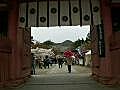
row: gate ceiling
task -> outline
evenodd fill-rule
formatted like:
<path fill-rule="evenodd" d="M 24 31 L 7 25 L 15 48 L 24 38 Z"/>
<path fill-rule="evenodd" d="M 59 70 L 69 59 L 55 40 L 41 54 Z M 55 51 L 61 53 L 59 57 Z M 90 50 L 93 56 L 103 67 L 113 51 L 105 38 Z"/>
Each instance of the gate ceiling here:
<path fill-rule="evenodd" d="M 84 25 L 92 25 L 90 24 L 96 25 L 101 23 L 100 12 L 100 4 L 99 0 L 41 0 L 36 0 L 36 2 L 21 2 L 19 6 L 19 27 L 41 27 L 58 26 L 65 26 Z"/>

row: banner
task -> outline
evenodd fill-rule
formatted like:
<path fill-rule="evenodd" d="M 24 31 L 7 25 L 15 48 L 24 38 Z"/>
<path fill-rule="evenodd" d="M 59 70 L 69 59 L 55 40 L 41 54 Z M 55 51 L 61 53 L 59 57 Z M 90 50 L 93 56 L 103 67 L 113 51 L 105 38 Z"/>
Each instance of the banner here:
<path fill-rule="evenodd" d="M 26 23 L 26 3 L 21 3 L 19 7 L 19 27 L 25 27 Z"/>
<path fill-rule="evenodd" d="M 71 14 L 72 24 L 73 26 L 78 25 L 80 25 L 80 13 L 79 4 L 79 0 L 73 0 L 69 1 L 71 2 Z"/>
<path fill-rule="evenodd" d="M 96 25 L 101 24 L 101 20 L 100 9 L 100 0 L 91 0 L 92 6 L 93 19 L 93 25 Z"/>
<path fill-rule="evenodd" d="M 69 26 L 70 25 L 69 20 L 69 2 L 67 1 L 60 1 L 60 25 L 63 26 Z"/>
<path fill-rule="evenodd" d="M 104 33 L 104 29 L 103 24 L 100 24 L 98 25 L 97 26 L 98 39 L 98 46 L 99 56 L 101 57 L 105 57 L 105 46 Z"/>
<path fill-rule="evenodd" d="M 49 1 L 45 0 L 43 1 L 29 2 L 28 4 L 24 3 L 20 3 L 19 12 L 19 27 L 34 27 L 38 26 L 42 27 L 53 26 L 68 26 L 73 25 L 71 26 L 80 25 L 92 25 L 90 24 L 96 25 L 101 24 L 100 6 L 100 0 L 51 0 Z M 114 1 L 118 1 L 116 0 L 111 0 Z M 93 15 L 91 18 L 91 14 Z M 92 20 L 92 24 L 91 22 Z"/>
<path fill-rule="evenodd" d="M 91 17 L 90 4 L 89 0 L 81 0 L 81 4 L 82 14 L 82 25 L 91 25 Z"/>
<path fill-rule="evenodd" d="M 29 2 L 28 5 L 28 27 L 36 27 L 37 23 L 36 25 L 37 12 L 37 2 Z"/>
<path fill-rule="evenodd" d="M 50 1 L 49 4 L 49 26 L 58 26 L 58 2 L 56 1 Z"/>
<path fill-rule="evenodd" d="M 40 1 L 39 4 L 39 26 L 42 27 L 47 27 L 47 1 Z"/>

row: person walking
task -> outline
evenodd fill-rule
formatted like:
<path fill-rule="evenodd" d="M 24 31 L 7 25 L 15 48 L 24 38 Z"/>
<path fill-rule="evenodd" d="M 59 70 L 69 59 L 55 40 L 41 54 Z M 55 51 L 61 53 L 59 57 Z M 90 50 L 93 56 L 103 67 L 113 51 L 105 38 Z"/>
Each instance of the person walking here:
<path fill-rule="evenodd" d="M 32 63 L 32 74 L 35 75 L 35 64 L 36 66 L 35 58 L 33 53 L 31 53 Z"/>
<path fill-rule="evenodd" d="M 71 73 L 71 66 L 73 62 L 73 60 L 72 55 L 71 57 L 67 57 L 66 60 L 67 65 L 68 69 L 68 73 Z"/>
<path fill-rule="evenodd" d="M 49 59 L 47 55 L 46 54 L 44 61 L 44 67 L 46 70 L 46 65 L 49 69 Z"/>
<path fill-rule="evenodd" d="M 59 56 L 58 61 L 59 68 L 62 68 L 62 64 L 64 63 L 63 58 Z"/>

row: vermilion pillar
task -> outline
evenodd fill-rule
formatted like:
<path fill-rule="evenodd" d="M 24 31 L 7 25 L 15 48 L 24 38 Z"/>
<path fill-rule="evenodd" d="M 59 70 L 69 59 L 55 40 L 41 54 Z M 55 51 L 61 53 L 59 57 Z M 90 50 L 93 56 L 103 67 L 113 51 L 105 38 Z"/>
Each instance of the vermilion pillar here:
<path fill-rule="evenodd" d="M 19 65 L 19 61 L 17 59 L 17 29 L 18 19 L 19 5 L 18 0 L 10 0 L 9 3 L 9 7 L 8 20 L 9 18 L 8 23 L 8 35 L 12 45 L 12 54 L 10 62 L 10 69 L 9 67 L 10 71 L 9 74 L 11 75 L 9 75 L 11 80 L 15 80 L 13 79 L 17 78 L 18 75 L 17 75 L 19 71 L 18 69 Z"/>
<path fill-rule="evenodd" d="M 101 7 L 102 11 L 101 9 L 102 16 L 104 27 L 104 31 L 105 35 L 104 33 L 105 39 L 105 44 L 106 56 L 104 60 L 101 60 L 101 66 L 102 74 L 105 76 L 110 76 L 110 78 L 112 74 L 111 69 L 112 71 L 111 62 L 111 58 L 110 54 L 111 56 L 110 51 L 110 43 L 112 35 L 112 24 L 111 15 L 110 0 L 101 0 Z M 105 69 L 102 68 L 103 66 L 104 68 Z"/>
<path fill-rule="evenodd" d="M 104 29 L 104 33 L 105 45 L 105 57 L 99 57 L 100 62 L 99 63 L 99 76 L 98 74 L 99 81 L 100 81 L 105 84 L 111 84 L 112 82 L 111 83 L 112 78 L 111 80 L 112 76 L 112 65 L 111 56 L 110 47 L 110 43 L 112 35 L 112 24 L 111 15 L 110 0 L 101 0 L 101 14 L 104 28 L 102 29 Z"/>

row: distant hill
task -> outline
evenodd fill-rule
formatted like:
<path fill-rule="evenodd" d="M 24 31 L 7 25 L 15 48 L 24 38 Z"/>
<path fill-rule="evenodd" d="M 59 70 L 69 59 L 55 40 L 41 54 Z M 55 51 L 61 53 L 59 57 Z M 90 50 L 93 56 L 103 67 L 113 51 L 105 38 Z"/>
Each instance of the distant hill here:
<path fill-rule="evenodd" d="M 66 46 L 72 45 L 74 43 L 72 41 L 68 40 L 65 41 L 61 43 L 59 43 L 59 45 Z"/>
<path fill-rule="evenodd" d="M 61 52 L 63 52 L 72 46 L 73 42 L 69 40 L 67 40 L 61 43 L 57 43 L 54 45 L 52 46 L 55 48 L 60 49 Z"/>
<path fill-rule="evenodd" d="M 56 50 L 60 50 L 60 52 L 63 52 L 68 49 L 71 48 L 71 47 L 74 42 L 73 42 L 70 40 L 65 40 L 64 42 L 60 43 L 51 42 L 49 39 L 48 41 L 46 41 L 42 43 L 36 43 L 35 47 L 36 46 L 40 45 L 38 46 L 41 48 L 52 48 L 52 47 L 56 49 Z"/>

